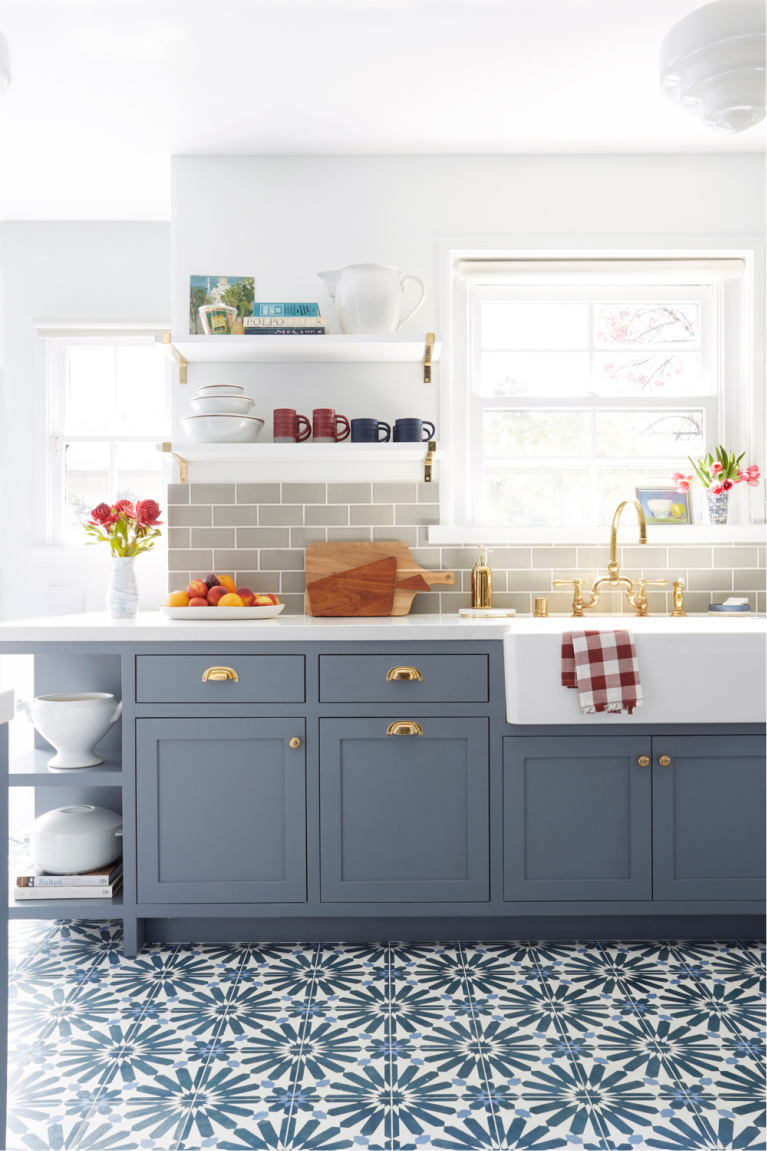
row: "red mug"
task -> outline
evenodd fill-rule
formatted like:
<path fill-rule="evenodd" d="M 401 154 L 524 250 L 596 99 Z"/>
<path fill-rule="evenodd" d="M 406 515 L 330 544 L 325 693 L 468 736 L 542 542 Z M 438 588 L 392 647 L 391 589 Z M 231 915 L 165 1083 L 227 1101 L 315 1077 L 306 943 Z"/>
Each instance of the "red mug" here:
<path fill-rule="evenodd" d="M 293 409 L 285 408 L 280 408 L 273 411 L 273 438 L 275 443 L 300 442 L 307 439 L 311 433 L 311 425 L 307 417 L 299 414 Z"/>
<path fill-rule="evenodd" d="M 338 442 L 346 439 L 350 434 L 350 425 L 348 420 L 345 416 L 337 415 L 334 409 L 321 408 L 313 410 L 313 438 L 315 442 Z M 339 432 L 338 427 L 339 423 L 343 429 Z"/>

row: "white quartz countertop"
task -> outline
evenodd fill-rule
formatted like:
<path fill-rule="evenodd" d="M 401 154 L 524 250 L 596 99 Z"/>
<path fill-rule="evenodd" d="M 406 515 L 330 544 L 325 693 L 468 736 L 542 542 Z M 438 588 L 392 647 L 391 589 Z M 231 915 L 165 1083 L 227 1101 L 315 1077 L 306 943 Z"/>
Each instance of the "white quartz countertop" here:
<path fill-rule="evenodd" d="M 54 617 L 43 617 L 0 623 L 0 643 L 61 642 L 118 642 L 139 643 L 214 642 L 218 643 L 311 641 L 320 642 L 390 641 L 403 642 L 436 640 L 478 640 L 501 639 L 514 618 L 463 619 L 457 615 L 412 615 L 397 617 L 357 617 L 323 618 L 304 616 L 289 616 L 243 622 L 239 620 L 198 623 L 171 620 L 158 612 L 140 613 L 134 620 L 114 621 L 104 613 L 91 613 Z"/>

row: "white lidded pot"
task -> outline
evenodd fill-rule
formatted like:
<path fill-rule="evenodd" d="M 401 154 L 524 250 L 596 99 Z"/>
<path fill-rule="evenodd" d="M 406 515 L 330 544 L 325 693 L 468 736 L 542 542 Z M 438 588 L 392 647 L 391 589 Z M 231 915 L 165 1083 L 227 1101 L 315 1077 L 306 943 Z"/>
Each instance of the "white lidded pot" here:
<path fill-rule="evenodd" d="M 341 331 L 345 334 L 395 334 L 421 308 L 427 291 L 419 277 L 409 274 L 404 276 L 396 267 L 376 264 L 356 264 L 342 269 L 317 273 L 336 306 Z M 402 317 L 404 286 L 409 279 L 420 287 L 420 296 L 414 307 Z"/>
<path fill-rule="evenodd" d="M 33 702 L 19 700 L 16 705 L 17 711 L 23 712 L 39 732 L 56 750 L 56 755 L 47 762 L 49 767 L 69 769 L 94 766 L 105 762 L 92 750 L 119 717 L 122 710 L 122 701 L 117 702 L 114 695 L 107 693 L 72 693 L 37 696 Z"/>
<path fill-rule="evenodd" d="M 31 826 L 29 854 L 34 865 L 52 874 L 77 874 L 103 867 L 119 858 L 122 852 L 122 816 L 112 811 L 91 805 L 72 805 L 49 811 L 38 817 Z"/>

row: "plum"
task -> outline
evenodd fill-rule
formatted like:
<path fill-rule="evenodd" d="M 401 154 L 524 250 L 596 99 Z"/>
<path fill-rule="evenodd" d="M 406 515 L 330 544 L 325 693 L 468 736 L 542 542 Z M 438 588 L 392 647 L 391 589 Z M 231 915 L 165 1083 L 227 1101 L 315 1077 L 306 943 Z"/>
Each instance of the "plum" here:
<path fill-rule="evenodd" d="M 220 582 L 217 576 L 213 574 L 211 574 L 204 578 L 204 582 L 209 590 L 214 587 L 220 586 Z"/>

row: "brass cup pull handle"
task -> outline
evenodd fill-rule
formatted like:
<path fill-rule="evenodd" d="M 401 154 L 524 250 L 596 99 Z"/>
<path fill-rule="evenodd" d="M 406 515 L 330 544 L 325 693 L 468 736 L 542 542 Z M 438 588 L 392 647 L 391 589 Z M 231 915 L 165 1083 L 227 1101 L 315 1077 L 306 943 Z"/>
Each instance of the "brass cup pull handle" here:
<path fill-rule="evenodd" d="M 638 758 L 638 765 L 642 767 L 647 767 L 650 763 L 649 757 L 643 755 Z"/>
<path fill-rule="evenodd" d="M 301 739 L 298 737 L 292 737 L 289 741 L 289 747 L 293 749 L 298 749 L 301 745 Z"/>
<path fill-rule="evenodd" d="M 666 767 L 670 765 L 671 761 L 670 757 L 664 755 L 660 756 L 658 761 L 661 766 Z"/>
<path fill-rule="evenodd" d="M 233 668 L 222 666 L 207 668 L 202 675 L 202 682 L 213 681 L 229 681 L 238 682 L 239 678 L 238 674 Z"/>
<path fill-rule="evenodd" d="M 387 673 L 386 678 L 386 682 L 399 681 L 412 681 L 423 682 L 423 675 L 420 670 L 412 666 L 397 666 L 390 669 Z"/>
<path fill-rule="evenodd" d="M 423 728 L 417 721 L 396 721 L 389 725 L 386 736 L 407 735 L 409 736 L 414 735 L 423 736 L 424 732 Z"/>

